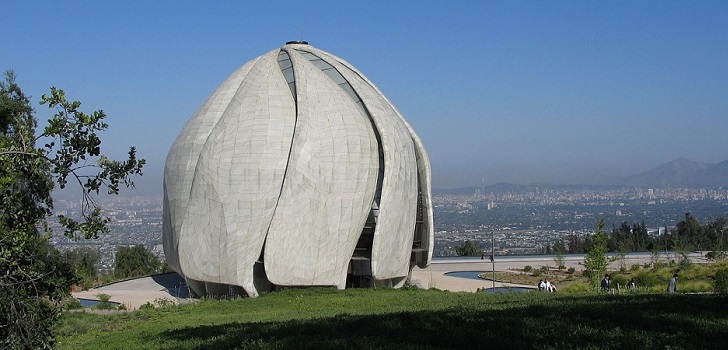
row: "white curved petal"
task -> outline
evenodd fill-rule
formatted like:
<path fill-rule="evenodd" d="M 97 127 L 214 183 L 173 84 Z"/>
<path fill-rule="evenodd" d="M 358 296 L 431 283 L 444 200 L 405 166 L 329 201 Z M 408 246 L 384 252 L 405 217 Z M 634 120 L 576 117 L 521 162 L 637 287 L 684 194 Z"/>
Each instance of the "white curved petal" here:
<path fill-rule="evenodd" d="M 241 82 L 260 57 L 258 57 L 237 70 L 219 86 L 216 90 L 194 114 L 177 137 L 171 147 L 165 163 L 164 178 L 163 246 L 168 264 L 181 273 L 178 247 L 179 241 L 179 234 L 188 205 L 189 195 L 194 175 L 196 163 L 203 146 L 214 126 L 227 108 L 232 97 L 238 90 Z"/>
<path fill-rule="evenodd" d="M 350 64 L 344 60 L 334 55 L 319 50 L 315 50 L 321 54 L 331 58 L 328 63 L 335 61 L 349 69 L 374 90 L 381 100 L 385 101 L 406 127 L 415 147 L 415 151 L 420 190 L 419 193 L 424 211 L 423 218 L 424 233 L 422 239 L 422 247 L 427 250 L 427 258 L 425 262 L 418 265 L 423 268 L 429 265 L 432 259 L 434 244 L 434 220 L 431 190 L 431 168 L 429 158 L 422 142 L 411 126 L 390 101 L 378 90 L 374 84 L 370 81 L 360 72 Z M 356 80 L 351 78 L 352 81 Z"/>
<path fill-rule="evenodd" d="M 278 285 L 331 285 L 343 287 L 350 258 L 367 217 L 374 194 L 378 161 L 376 140 L 367 118 L 360 113 L 342 89 L 318 68 L 313 65 L 294 50 L 287 50 L 295 67 L 296 87 L 298 94 L 298 115 L 291 154 L 280 200 L 266 240 L 264 261 L 267 275 L 271 282 Z"/>
<path fill-rule="evenodd" d="M 250 296 L 258 293 L 253 284 L 253 271 L 255 262 L 260 256 L 266 233 L 272 218 L 282 185 L 295 125 L 295 106 L 293 98 L 277 63 L 277 52 L 271 52 L 259 60 L 251 69 L 208 138 L 197 163 L 187 215 L 180 231 L 180 253 L 199 258 L 183 260 L 182 268 L 190 278 L 218 283 L 242 286 Z"/>

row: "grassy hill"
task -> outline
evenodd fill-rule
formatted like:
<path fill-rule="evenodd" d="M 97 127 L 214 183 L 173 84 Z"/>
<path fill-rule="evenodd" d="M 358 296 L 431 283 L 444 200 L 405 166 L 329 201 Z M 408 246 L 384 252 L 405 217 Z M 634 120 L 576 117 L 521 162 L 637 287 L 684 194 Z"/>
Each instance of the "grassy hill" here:
<path fill-rule="evenodd" d="M 557 349 L 580 348 L 664 348 L 724 348 L 728 333 L 728 296 L 713 294 L 628 294 L 624 295 L 543 293 L 538 292 L 505 294 L 455 293 L 432 290 L 357 289 L 341 291 L 331 289 L 314 288 L 286 290 L 251 299 L 223 300 L 203 300 L 198 303 L 111 315 L 67 313 L 59 330 L 59 347 L 63 349 L 280 349 L 403 348 L 433 349 L 446 348 L 550 348 Z"/>

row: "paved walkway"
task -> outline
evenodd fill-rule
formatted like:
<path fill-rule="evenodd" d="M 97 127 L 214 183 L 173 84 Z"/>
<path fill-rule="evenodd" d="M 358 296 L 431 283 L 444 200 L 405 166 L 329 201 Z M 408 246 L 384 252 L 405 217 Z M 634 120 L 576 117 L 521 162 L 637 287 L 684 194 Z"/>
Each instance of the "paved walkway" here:
<path fill-rule="evenodd" d="M 188 302 L 193 299 L 187 297 L 188 290 L 185 281 L 175 273 L 170 273 L 118 282 L 85 291 L 71 293 L 75 298 L 98 299 L 97 294 L 103 293 L 111 296 L 110 301 L 117 302 L 123 304 L 129 309 L 136 309 L 148 302 L 153 304 L 156 299 L 165 299 L 180 303 Z M 479 289 L 493 287 L 493 281 L 482 279 L 473 279 L 444 275 L 448 272 L 461 271 L 472 271 L 487 272 L 492 271 L 493 266 L 488 259 L 483 260 L 476 258 L 465 258 L 461 259 L 436 259 L 426 269 L 414 268 L 411 275 L 411 283 L 423 289 L 435 288 L 455 292 L 475 292 Z M 495 271 L 504 272 L 521 270 L 528 264 L 536 269 L 542 266 L 555 267 L 554 257 L 545 256 L 521 257 L 499 256 L 495 260 Z M 644 264 L 651 261 L 651 255 L 647 253 L 627 255 L 625 263 L 628 268 L 633 264 Z M 578 271 L 583 270 L 583 256 L 574 256 L 566 255 L 564 261 L 566 268 L 573 267 Z M 703 253 L 690 253 L 689 258 L 694 262 L 704 262 Z M 536 287 L 515 284 L 495 282 L 495 287 Z M 675 258 L 674 254 L 661 256 L 660 261 L 668 261 Z M 609 270 L 618 270 L 620 262 L 616 261 L 610 264 Z"/>
<path fill-rule="evenodd" d="M 423 289 L 434 288 L 456 292 L 475 292 L 480 288 L 493 288 L 493 281 L 484 279 L 480 280 L 445 275 L 445 273 L 456 271 L 470 271 L 489 272 L 493 270 L 493 265 L 489 259 L 465 258 L 461 259 L 436 259 L 426 269 L 414 268 L 411 275 L 411 283 Z M 510 272 L 521 271 L 525 266 L 529 265 L 536 269 L 546 265 L 554 269 L 556 265 L 553 256 L 524 256 L 520 257 L 502 256 L 497 256 L 495 260 L 495 272 Z M 629 268 L 634 264 L 644 265 L 651 262 L 652 257 L 650 253 L 633 253 L 625 256 L 624 264 Z M 564 264 L 567 269 L 573 266 L 578 272 L 584 269 L 583 263 L 584 255 L 564 255 Z M 705 262 L 703 252 L 687 254 L 692 262 Z M 535 287 L 509 283 L 502 283 L 496 282 L 494 287 Z M 678 260 L 673 253 L 667 254 L 662 253 L 658 261 Z M 612 261 L 607 268 L 611 271 L 618 270 L 621 263 L 620 261 Z"/>
<path fill-rule="evenodd" d="M 107 294 L 111 296 L 110 301 L 121 303 L 131 310 L 136 309 L 148 302 L 153 304 L 156 299 L 165 299 L 180 303 L 188 302 L 188 291 L 185 281 L 177 273 L 170 273 L 168 274 L 158 275 L 122 281 L 90 289 L 86 291 L 71 293 L 76 298 L 81 298 L 97 300 L 97 294 Z"/>

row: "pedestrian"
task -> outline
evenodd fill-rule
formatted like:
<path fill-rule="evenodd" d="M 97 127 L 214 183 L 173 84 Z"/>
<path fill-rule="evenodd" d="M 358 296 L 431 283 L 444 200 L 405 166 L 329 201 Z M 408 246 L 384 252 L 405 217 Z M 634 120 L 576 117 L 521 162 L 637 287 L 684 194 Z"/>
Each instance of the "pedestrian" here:
<path fill-rule="evenodd" d="M 546 285 L 543 279 L 541 279 L 538 286 L 539 291 L 544 291 L 546 287 Z"/>
<path fill-rule="evenodd" d="M 627 285 L 628 289 L 635 289 L 636 287 L 636 282 L 634 278 L 631 278 Z"/>
<path fill-rule="evenodd" d="M 602 291 L 607 292 L 609 291 L 609 276 L 610 275 L 606 274 L 605 275 L 601 282 L 601 287 Z"/>
<path fill-rule="evenodd" d="M 677 286 L 678 276 L 676 272 L 671 279 L 670 279 L 667 290 L 668 293 L 673 294 L 677 292 Z"/>
<path fill-rule="evenodd" d="M 552 291 L 552 285 L 550 281 L 549 280 L 545 280 L 545 291 L 550 292 Z"/>

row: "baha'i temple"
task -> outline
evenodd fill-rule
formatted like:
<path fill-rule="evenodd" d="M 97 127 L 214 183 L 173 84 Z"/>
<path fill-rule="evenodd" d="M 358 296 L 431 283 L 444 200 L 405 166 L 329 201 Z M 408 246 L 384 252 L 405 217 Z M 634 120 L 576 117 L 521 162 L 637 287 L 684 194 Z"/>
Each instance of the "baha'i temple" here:
<path fill-rule="evenodd" d="M 360 72 L 344 60 L 302 42 L 290 42 L 245 64 L 224 81 L 191 118 L 180 133 L 169 151 L 164 172 L 163 242 L 167 261 L 198 295 L 243 295 L 256 296 L 260 293 L 293 286 L 334 286 L 340 289 L 361 286 L 402 286 L 414 266 L 425 267 L 431 262 L 433 247 L 433 220 L 430 164 L 422 143 L 411 127 L 380 91 Z"/>

